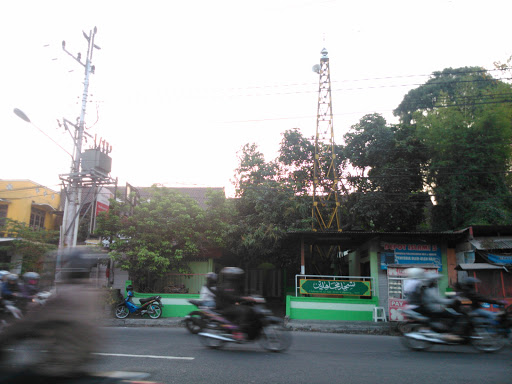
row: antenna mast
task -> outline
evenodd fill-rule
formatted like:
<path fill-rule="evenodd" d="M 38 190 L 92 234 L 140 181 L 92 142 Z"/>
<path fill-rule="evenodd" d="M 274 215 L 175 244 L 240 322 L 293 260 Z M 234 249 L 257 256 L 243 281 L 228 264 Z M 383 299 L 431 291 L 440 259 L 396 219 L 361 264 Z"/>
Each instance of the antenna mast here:
<path fill-rule="evenodd" d="M 319 90 L 315 144 L 313 186 L 312 231 L 322 231 L 333 230 L 341 232 L 340 221 L 339 180 L 337 175 L 333 123 L 333 119 L 331 97 L 331 85 L 328 52 L 324 47 L 321 52 L 320 64 L 316 64 L 312 69 L 319 74 Z"/>

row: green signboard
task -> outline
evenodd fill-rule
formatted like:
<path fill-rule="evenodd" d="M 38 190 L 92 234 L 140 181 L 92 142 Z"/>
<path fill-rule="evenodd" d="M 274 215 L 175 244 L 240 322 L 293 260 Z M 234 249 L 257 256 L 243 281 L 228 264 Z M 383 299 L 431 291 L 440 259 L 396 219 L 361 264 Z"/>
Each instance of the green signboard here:
<path fill-rule="evenodd" d="M 371 282 L 369 281 L 324 280 L 300 279 L 300 294 L 317 294 L 332 295 L 355 296 L 371 296 Z"/>

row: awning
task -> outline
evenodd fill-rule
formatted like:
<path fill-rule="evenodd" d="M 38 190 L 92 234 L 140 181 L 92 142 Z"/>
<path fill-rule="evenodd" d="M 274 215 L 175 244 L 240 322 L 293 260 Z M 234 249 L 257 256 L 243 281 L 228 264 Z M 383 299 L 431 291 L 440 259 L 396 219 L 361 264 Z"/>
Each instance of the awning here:
<path fill-rule="evenodd" d="M 37 207 L 52 211 L 56 211 L 56 209 L 52 206 L 50 204 L 42 203 L 37 203 L 33 202 L 32 205 L 33 206 L 37 206 Z"/>
<path fill-rule="evenodd" d="M 507 270 L 504 266 L 485 263 L 467 263 L 463 264 L 459 264 L 455 269 L 460 271 L 477 270 L 503 270 L 507 271 Z"/>
<path fill-rule="evenodd" d="M 16 238 L 4 237 L 0 237 L 0 242 L 7 242 L 12 241 L 21 240 L 21 238 Z"/>

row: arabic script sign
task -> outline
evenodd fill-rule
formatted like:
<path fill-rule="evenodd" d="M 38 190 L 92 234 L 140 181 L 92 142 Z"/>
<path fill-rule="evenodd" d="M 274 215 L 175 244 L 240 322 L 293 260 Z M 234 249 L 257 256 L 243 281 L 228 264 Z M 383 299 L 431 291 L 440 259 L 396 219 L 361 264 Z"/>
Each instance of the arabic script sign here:
<path fill-rule="evenodd" d="M 371 285 L 370 281 L 351 281 L 329 280 L 300 279 L 300 294 L 322 294 L 333 295 L 356 296 L 371 296 Z"/>

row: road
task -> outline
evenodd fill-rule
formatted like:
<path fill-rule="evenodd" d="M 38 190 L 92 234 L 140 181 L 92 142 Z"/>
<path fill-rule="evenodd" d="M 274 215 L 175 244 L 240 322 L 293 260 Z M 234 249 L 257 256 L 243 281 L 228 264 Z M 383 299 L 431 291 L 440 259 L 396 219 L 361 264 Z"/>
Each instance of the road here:
<path fill-rule="evenodd" d="M 512 383 L 512 346 L 507 347 L 497 354 L 482 354 L 468 346 L 447 347 L 438 345 L 426 352 L 411 352 L 401 345 L 399 338 L 390 336 L 333 334 L 308 332 L 293 332 L 293 344 L 286 353 L 272 353 L 264 351 L 256 342 L 241 345 L 229 344 L 221 350 L 211 350 L 203 347 L 197 337 L 179 328 L 152 328 L 110 327 L 104 329 L 106 333 L 96 369 L 104 371 L 120 370 L 129 371 L 143 371 L 152 374 L 148 379 L 168 384 L 175 383 L 309 383 L 341 383 L 345 384 L 358 383 L 366 384 L 375 383 L 463 383 Z"/>

